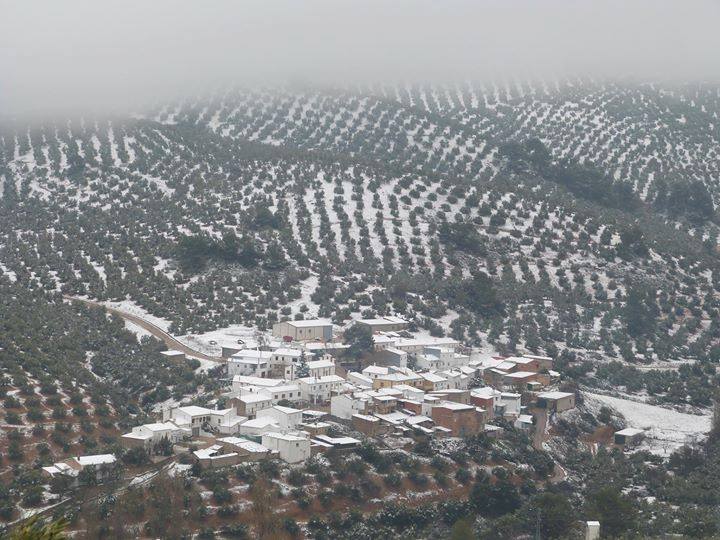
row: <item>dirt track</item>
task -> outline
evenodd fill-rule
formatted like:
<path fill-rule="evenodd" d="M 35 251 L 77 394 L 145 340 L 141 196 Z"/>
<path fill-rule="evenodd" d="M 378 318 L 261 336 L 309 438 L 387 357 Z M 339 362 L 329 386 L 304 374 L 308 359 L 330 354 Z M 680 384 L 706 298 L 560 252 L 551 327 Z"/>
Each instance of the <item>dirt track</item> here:
<path fill-rule="evenodd" d="M 124 319 L 142 328 L 165 343 L 169 349 L 180 351 L 189 356 L 205 360 L 221 363 L 225 362 L 222 358 L 208 355 L 193 349 L 184 344 L 168 333 L 152 323 L 135 315 L 130 314 L 116 308 L 109 307 L 103 304 L 90 300 L 68 296 L 63 296 L 68 300 L 81 302 L 95 307 L 99 307 Z"/>

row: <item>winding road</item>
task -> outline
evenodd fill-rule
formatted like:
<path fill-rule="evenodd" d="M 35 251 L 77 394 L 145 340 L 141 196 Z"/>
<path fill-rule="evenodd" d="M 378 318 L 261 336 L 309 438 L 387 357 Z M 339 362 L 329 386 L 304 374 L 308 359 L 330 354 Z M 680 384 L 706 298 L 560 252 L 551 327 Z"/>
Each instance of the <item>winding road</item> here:
<path fill-rule="evenodd" d="M 211 356 L 191 348 L 186 345 L 156 325 L 136 315 L 130 314 L 116 308 L 110 307 L 98 302 L 82 298 L 64 295 L 65 299 L 84 303 L 84 304 L 102 308 L 109 312 L 118 316 L 142 328 L 152 335 L 166 344 L 169 349 L 180 351 L 188 355 L 199 359 L 221 363 L 226 362 L 222 357 Z"/>

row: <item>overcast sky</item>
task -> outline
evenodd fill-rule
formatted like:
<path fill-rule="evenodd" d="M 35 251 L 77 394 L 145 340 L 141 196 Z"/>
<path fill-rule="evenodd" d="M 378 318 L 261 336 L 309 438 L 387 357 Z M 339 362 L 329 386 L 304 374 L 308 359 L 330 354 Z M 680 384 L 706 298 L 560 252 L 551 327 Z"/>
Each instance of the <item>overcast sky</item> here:
<path fill-rule="evenodd" d="M 720 1 L 714 0 L 571 0 L 434 0 L 343 1 L 339 0 L 180 1 L 158 0 L 0 0 L 0 112 L 47 114 L 72 107 L 133 109 L 148 101 L 161 101 L 171 95 L 191 94 L 224 85 L 290 80 L 330 83 L 374 81 L 449 81 L 505 76 L 550 78 L 566 74 L 616 78 L 630 76 L 643 79 L 720 80 Z"/>

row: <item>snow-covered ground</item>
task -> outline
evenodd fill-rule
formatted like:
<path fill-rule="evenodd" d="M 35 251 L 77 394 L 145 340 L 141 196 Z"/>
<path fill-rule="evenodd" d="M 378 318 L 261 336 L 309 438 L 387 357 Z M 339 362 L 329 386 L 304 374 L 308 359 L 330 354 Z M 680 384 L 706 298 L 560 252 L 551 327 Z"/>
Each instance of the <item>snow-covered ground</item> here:
<path fill-rule="evenodd" d="M 249 348 L 254 348 L 260 345 L 259 341 L 264 338 L 267 342 L 270 338 L 265 334 L 259 333 L 257 329 L 240 325 L 232 325 L 228 327 L 214 330 L 201 334 L 193 334 L 180 336 L 176 336 L 177 340 L 191 348 L 205 354 L 216 356 L 221 356 L 221 346 Z"/>
<path fill-rule="evenodd" d="M 624 399 L 598 394 L 584 393 L 587 405 L 599 407 L 603 405 L 613 408 L 625 417 L 627 426 L 646 430 L 646 438 L 640 448 L 648 450 L 656 454 L 667 456 L 676 449 L 691 441 L 708 433 L 711 427 L 711 415 L 695 415 L 679 412 L 661 407 Z"/>
<path fill-rule="evenodd" d="M 125 300 L 123 301 L 112 301 L 102 302 L 103 305 L 116 309 L 125 313 L 139 317 L 153 324 L 163 330 L 167 332 L 170 326 L 170 321 L 152 315 L 132 301 Z"/>
<path fill-rule="evenodd" d="M 125 328 L 129 331 L 135 334 L 138 340 L 138 341 L 144 337 L 152 337 L 152 334 L 143 328 L 136 324 L 130 321 L 125 320 Z"/>

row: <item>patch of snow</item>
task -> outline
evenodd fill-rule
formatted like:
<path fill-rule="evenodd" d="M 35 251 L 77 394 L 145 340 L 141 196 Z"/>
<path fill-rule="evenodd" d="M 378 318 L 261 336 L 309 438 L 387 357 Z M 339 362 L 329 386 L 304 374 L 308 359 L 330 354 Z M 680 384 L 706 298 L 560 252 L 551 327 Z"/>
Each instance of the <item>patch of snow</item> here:
<path fill-rule="evenodd" d="M 644 403 L 598 394 L 585 393 L 585 400 L 608 406 L 616 410 L 625 417 L 628 427 L 646 430 L 646 439 L 641 447 L 659 455 L 667 456 L 675 450 L 688 442 L 708 433 L 711 427 L 711 415 L 694 415 L 680 412 Z"/>

